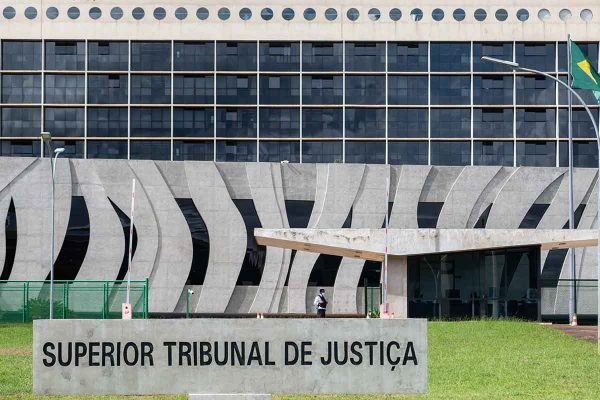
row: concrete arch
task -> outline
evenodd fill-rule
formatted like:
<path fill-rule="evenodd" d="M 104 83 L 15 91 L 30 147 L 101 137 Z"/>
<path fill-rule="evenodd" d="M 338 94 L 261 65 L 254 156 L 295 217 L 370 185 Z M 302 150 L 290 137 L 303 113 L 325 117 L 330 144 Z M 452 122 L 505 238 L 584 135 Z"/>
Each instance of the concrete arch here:
<path fill-rule="evenodd" d="M 506 183 L 517 170 L 514 168 L 501 167 L 496 174 L 485 187 L 481 191 L 473 205 L 472 209 L 467 222 L 467 228 L 473 228 L 478 221 L 483 212 L 490 206 Z"/>
<path fill-rule="evenodd" d="M 394 203 L 391 212 L 389 223 L 390 227 L 397 228 L 418 228 L 417 213 L 417 208 L 424 184 L 428 177 L 432 168 L 431 166 L 421 166 L 405 165 L 400 168 L 398 180 L 395 185 L 396 189 L 393 198 Z"/>

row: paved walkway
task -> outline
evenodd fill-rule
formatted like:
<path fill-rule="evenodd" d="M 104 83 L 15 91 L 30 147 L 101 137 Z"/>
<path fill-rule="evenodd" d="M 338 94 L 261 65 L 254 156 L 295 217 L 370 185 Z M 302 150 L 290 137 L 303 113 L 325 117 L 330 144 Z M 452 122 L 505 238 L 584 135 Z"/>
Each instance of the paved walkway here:
<path fill-rule="evenodd" d="M 552 324 L 548 326 L 558 330 L 559 330 L 576 338 L 589 341 L 593 343 L 597 343 L 597 327 L 593 325 L 586 325 L 572 326 L 565 324 Z"/>

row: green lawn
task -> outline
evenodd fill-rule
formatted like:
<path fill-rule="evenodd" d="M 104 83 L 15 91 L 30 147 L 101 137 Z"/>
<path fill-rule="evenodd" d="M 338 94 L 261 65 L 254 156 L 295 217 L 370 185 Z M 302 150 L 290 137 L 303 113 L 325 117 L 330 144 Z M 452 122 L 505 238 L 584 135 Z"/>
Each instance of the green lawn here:
<path fill-rule="evenodd" d="M 277 396 L 278 400 L 313 399 L 317 400 L 416 399 L 501 399 L 516 398 L 569 399 L 600 399 L 600 357 L 596 353 L 596 346 L 590 343 L 574 339 L 555 330 L 533 323 L 506 321 L 469 321 L 465 322 L 429 322 L 429 394 L 421 396 Z M 31 394 L 31 355 L 32 325 L 0 325 L 0 399 L 32 399 L 43 398 Z M 187 396 L 155 396 L 142 399 L 183 399 Z M 74 399 L 80 397 L 49 397 L 53 399 Z M 126 399 L 112 396 L 101 399 Z M 129 400 L 136 397 L 125 397 Z"/>

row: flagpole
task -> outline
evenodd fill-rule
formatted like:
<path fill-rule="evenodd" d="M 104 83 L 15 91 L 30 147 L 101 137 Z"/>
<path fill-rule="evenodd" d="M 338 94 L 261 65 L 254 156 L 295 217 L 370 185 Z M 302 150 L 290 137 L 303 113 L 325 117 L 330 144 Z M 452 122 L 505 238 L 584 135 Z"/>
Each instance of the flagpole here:
<path fill-rule="evenodd" d="M 572 92 L 568 90 L 568 179 L 568 200 L 569 230 L 575 229 L 574 214 L 573 185 L 573 146 L 572 123 Z M 571 279 L 569 287 L 569 323 L 572 325 L 577 325 L 576 272 L 576 256 L 574 247 L 569 249 L 569 259 L 570 275 Z M 568 68 L 568 86 L 572 87 L 572 68 L 571 39 L 570 34 L 568 34 L 567 48 Z"/>

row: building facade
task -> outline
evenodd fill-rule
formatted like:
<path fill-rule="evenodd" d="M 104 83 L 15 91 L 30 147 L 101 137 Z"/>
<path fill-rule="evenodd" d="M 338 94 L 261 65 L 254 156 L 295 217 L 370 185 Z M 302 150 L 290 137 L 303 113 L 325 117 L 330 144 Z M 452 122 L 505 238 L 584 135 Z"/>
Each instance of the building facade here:
<path fill-rule="evenodd" d="M 335 303 L 335 288 L 377 284 L 379 267 L 373 263 L 257 246 L 252 228 L 381 228 L 385 209 L 385 175 L 391 178 L 390 222 L 394 228 L 563 228 L 568 218 L 565 167 L 568 163 L 566 91 L 548 79 L 516 72 L 480 60 L 483 55 L 514 61 L 567 80 L 566 40 L 569 33 L 597 68 L 599 59 L 600 7 L 590 1 L 532 1 L 504 6 L 485 1 L 368 2 L 304 1 L 294 2 L 168 1 L 0 1 L 0 151 L 3 180 L 0 189 L 0 219 L 6 217 L 3 279 L 45 279 L 44 249 L 33 249 L 45 240 L 46 221 L 36 228 L 35 218 L 44 220 L 44 207 L 30 200 L 47 198 L 48 173 L 40 132 L 50 132 L 54 145 L 66 148 L 58 167 L 63 191 L 58 213 L 60 244 L 66 253 L 57 259 L 65 278 L 121 279 L 131 178 L 138 179 L 148 215 L 136 224 L 138 277 L 149 277 L 156 301 L 150 311 L 182 310 L 184 287 L 198 286 L 193 306 L 200 312 L 288 312 L 287 285 L 331 287 L 334 311 L 356 312 L 362 309 L 360 296 Z M 504 252 L 452 254 L 409 258 L 409 287 L 413 294 L 412 315 L 432 316 L 428 302 L 444 298 L 465 300 L 460 316 L 475 314 L 475 298 L 506 299 L 504 309 L 493 307 L 497 315 L 519 315 L 508 303 L 530 300 L 532 290 L 541 291 L 541 316 L 565 315 L 567 290 L 560 291 L 559 280 L 568 278 L 564 251 L 539 252 L 539 248 L 519 248 Z M 574 159 L 578 228 L 593 228 L 598 157 L 593 128 L 584 110 L 576 103 L 573 110 Z M 578 258 L 580 278 L 595 279 L 595 262 L 585 249 Z M 501 283 L 485 274 L 486 263 L 507 265 Z M 579 298 L 588 314 L 595 313 L 591 288 Z M 599 109 L 592 95 L 581 92 L 598 120 Z M 376 207 L 363 195 L 369 191 L 377 192 Z M 457 283 L 458 276 L 473 277 L 471 284 Z M 36 216 L 21 224 L 22 215 Z"/>

